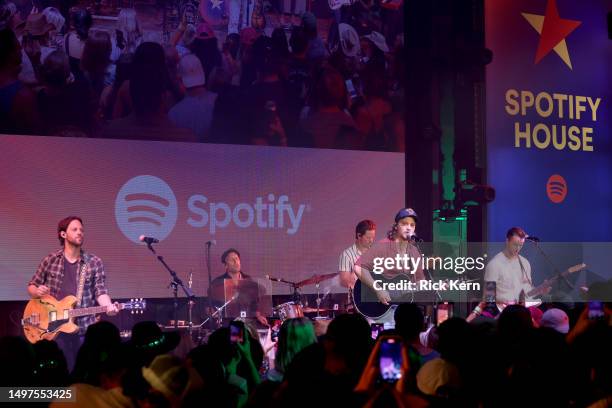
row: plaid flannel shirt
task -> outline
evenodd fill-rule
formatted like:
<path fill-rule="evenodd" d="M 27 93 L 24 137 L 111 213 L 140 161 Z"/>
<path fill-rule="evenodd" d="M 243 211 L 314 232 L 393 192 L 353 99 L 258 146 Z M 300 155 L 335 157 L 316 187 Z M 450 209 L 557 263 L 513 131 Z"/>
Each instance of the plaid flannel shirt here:
<path fill-rule="evenodd" d="M 97 304 L 96 300 L 100 295 L 107 294 L 107 290 L 105 284 L 105 273 L 103 264 L 100 258 L 92 254 L 87 253 L 81 250 L 78 271 L 86 274 L 80 307 L 91 307 Z M 40 263 L 36 272 L 28 284 L 37 286 L 44 285 L 48 287 L 50 291 L 50 295 L 57 298 L 65 271 L 64 266 L 64 259 L 63 248 L 46 256 Z M 84 333 L 87 327 L 96 321 L 95 315 L 79 317 L 75 319 L 75 323 L 79 326 L 81 333 Z M 78 289 L 80 275 L 76 277 L 78 291 Z"/>

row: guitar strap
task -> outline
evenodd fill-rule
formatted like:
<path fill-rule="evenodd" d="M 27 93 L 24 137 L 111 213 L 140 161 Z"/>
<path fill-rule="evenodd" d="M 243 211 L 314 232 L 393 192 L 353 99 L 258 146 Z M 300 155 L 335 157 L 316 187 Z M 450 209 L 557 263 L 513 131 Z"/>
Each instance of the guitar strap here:
<path fill-rule="evenodd" d="M 76 296 L 77 300 L 77 301 L 76 305 L 80 307 L 81 303 L 84 287 L 86 272 L 86 261 L 82 255 L 79 270 L 77 271 L 77 275 L 79 278 Z"/>
<path fill-rule="evenodd" d="M 519 263 L 522 273 L 523 276 L 528 283 L 532 286 L 533 286 L 532 282 L 528 275 L 527 274 L 526 269 L 525 269 L 520 257 L 520 255 L 519 254 L 518 259 Z"/>

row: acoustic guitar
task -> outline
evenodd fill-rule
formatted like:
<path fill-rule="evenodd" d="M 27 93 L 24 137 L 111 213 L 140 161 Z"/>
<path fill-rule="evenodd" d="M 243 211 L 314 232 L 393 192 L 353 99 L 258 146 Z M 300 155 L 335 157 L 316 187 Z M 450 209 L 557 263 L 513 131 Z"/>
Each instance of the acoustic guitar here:
<path fill-rule="evenodd" d="M 107 306 L 98 306 L 83 308 L 74 308 L 77 301 L 76 296 L 68 296 L 59 301 L 52 296 L 48 295 L 43 297 L 35 299 L 31 299 L 26 306 L 24 312 L 21 322 L 26 339 L 31 343 L 35 343 L 41 340 L 54 340 L 60 332 L 67 333 L 74 333 L 78 332 L 79 328 L 74 322 L 74 318 L 79 317 L 104 313 L 107 311 Z M 131 302 L 119 303 L 118 306 L 119 310 L 130 310 L 134 313 L 142 313 L 146 307 L 146 300 L 140 299 L 131 299 Z"/>
<path fill-rule="evenodd" d="M 390 291 L 389 293 L 391 300 L 388 305 L 381 303 L 376 296 L 376 291 L 368 286 L 358 279 L 355 283 L 354 287 L 351 293 L 353 305 L 359 313 L 368 319 L 379 320 L 384 318 L 392 307 L 392 305 L 397 305 L 403 303 L 426 303 L 435 301 L 436 297 L 436 292 L 432 290 L 396 291 Z M 397 284 L 404 280 L 412 281 L 412 276 L 401 273 L 391 278 L 380 275 L 373 279 L 381 281 L 381 285 L 393 283 Z"/>

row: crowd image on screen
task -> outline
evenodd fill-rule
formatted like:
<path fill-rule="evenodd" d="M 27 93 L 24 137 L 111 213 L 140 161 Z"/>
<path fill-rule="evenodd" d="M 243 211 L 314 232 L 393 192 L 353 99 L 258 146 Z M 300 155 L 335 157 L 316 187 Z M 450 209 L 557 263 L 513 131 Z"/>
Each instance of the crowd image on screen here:
<path fill-rule="evenodd" d="M 27 6 L 18 1 L 0 0 L 0 37 L 3 45 L 0 57 L 0 133 L 13 134 L 149 140 L 388 151 L 404 151 L 404 93 L 403 6 L 385 8 L 386 2 L 375 1 L 345 2 L 340 8 L 314 13 L 312 1 L 257 1 L 246 10 L 238 10 L 240 18 L 236 18 L 236 4 L 242 8 L 246 0 L 230 1 L 221 24 L 202 11 L 193 15 L 178 7 L 183 15 L 163 33 L 161 27 L 161 4 L 150 5 L 146 2 L 38 0 Z"/>

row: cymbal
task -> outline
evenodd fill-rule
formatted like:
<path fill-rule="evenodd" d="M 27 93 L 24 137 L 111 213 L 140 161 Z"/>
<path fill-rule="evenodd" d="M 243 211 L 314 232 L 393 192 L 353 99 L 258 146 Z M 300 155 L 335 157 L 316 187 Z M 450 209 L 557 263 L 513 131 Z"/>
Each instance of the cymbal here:
<path fill-rule="evenodd" d="M 301 281 L 296 284 L 297 287 L 300 287 L 313 284 L 317 284 L 334 277 L 337 276 L 337 273 L 329 273 L 331 274 L 315 275 L 314 275 L 310 278 Z"/>

